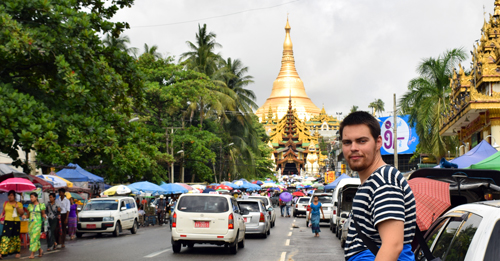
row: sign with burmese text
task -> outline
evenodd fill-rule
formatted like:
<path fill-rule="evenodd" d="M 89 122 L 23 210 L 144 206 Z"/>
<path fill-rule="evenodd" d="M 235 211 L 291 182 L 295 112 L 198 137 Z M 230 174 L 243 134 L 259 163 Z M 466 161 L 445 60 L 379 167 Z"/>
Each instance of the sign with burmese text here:
<path fill-rule="evenodd" d="M 396 142 L 398 154 L 413 154 L 419 141 L 419 138 L 416 133 L 415 128 L 410 127 L 409 120 L 409 115 L 402 115 L 397 117 L 397 142 Z M 383 117 L 379 118 L 380 122 L 382 141 L 381 155 L 394 155 L 394 116 L 390 116 L 388 117 Z"/>

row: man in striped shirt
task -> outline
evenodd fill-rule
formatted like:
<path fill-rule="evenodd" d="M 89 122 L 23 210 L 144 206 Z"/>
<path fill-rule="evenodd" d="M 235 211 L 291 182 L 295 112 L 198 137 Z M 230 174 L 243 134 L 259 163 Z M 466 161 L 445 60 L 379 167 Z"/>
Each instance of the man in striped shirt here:
<path fill-rule="evenodd" d="M 416 218 L 415 200 L 409 185 L 398 170 L 384 162 L 380 153 L 382 142 L 380 126 L 377 120 L 367 112 L 354 112 L 347 116 L 341 124 L 339 133 L 342 141 L 343 153 L 351 169 L 358 172 L 361 182 L 353 202 L 352 215 L 359 225 L 361 232 L 379 248 L 376 256 L 367 247 L 357 232 L 354 221 L 350 223 L 348 234 L 344 250 L 346 261 L 415 261 L 414 255 L 411 251 L 411 243 L 415 234 Z"/>

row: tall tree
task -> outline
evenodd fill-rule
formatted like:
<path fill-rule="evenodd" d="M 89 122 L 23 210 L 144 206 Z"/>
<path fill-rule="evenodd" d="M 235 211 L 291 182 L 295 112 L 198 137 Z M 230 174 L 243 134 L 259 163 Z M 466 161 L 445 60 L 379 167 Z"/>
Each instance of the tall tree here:
<path fill-rule="evenodd" d="M 402 97 L 399 102 L 399 106 L 402 112 L 410 115 L 410 124 L 416 127 L 416 131 L 419 136 L 420 142 L 418 145 L 421 153 L 426 153 L 434 156 L 437 161 L 446 155 L 448 150 L 454 151 L 457 144 L 457 137 L 445 137 L 439 135 L 440 123 L 439 125 L 440 114 L 445 112 L 446 109 L 445 104 L 449 104 L 450 86 L 450 79 L 453 73 L 453 68 L 462 60 L 466 59 L 466 54 L 463 48 L 448 50 L 436 58 L 433 57 L 422 60 L 417 69 L 419 76 L 411 80 L 408 85 L 408 90 Z"/>
<path fill-rule="evenodd" d="M 385 103 L 380 99 L 375 99 L 374 102 L 371 102 L 368 107 L 372 109 L 372 114 L 374 115 L 378 112 L 380 117 L 380 113 L 381 113 L 385 111 L 384 105 L 385 107 Z"/>
<path fill-rule="evenodd" d="M 104 45 L 108 47 L 115 48 L 119 50 L 123 51 L 129 54 L 130 55 L 137 55 L 138 49 L 139 48 L 133 47 L 128 47 L 128 44 L 130 44 L 130 38 L 126 35 L 121 35 L 118 37 L 114 37 L 110 34 L 106 34 L 106 35 L 103 40 Z"/>
<path fill-rule="evenodd" d="M 248 67 L 244 66 L 242 62 L 238 59 L 233 60 L 231 57 L 226 60 L 222 60 L 223 67 L 224 73 L 223 75 L 224 81 L 227 87 L 235 92 L 236 96 L 236 103 L 239 111 L 246 112 L 251 112 L 259 107 L 255 102 L 256 98 L 255 93 L 251 90 L 246 88 L 249 84 L 253 83 L 253 78 L 251 75 L 247 75 L 248 71 Z"/>
<path fill-rule="evenodd" d="M 358 111 L 358 106 L 354 105 L 353 105 L 350 110 L 350 114 L 351 113 Z"/>
<path fill-rule="evenodd" d="M 161 59 L 162 57 L 161 53 L 158 52 L 158 46 L 156 45 L 151 46 L 151 48 L 146 42 L 144 45 L 144 54 L 148 54 L 153 56 L 156 59 Z"/>

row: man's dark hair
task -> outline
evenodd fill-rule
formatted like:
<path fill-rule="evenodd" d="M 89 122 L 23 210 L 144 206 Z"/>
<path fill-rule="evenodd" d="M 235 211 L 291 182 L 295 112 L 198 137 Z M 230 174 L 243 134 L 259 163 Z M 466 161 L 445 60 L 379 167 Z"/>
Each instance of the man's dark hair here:
<path fill-rule="evenodd" d="M 59 192 L 63 192 L 64 193 L 67 191 L 63 188 L 61 188 L 57 191 Z"/>
<path fill-rule="evenodd" d="M 51 197 L 56 198 L 56 194 L 54 193 L 50 193 L 49 196 L 53 196 Z"/>
<path fill-rule="evenodd" d="M 370 114 L 366 112 L 362 111 L 358 111 L 351 113 L 341 122 L 339 130 L 339 139 L 342 140 L 343 134 L 343 130 L 345 126 L 358 125 L 366 125 L 370 130 L 371 134 L 376 141 L 379 136 L 380 136 L 381 132 L 380 125 L 378 121 Z"/>

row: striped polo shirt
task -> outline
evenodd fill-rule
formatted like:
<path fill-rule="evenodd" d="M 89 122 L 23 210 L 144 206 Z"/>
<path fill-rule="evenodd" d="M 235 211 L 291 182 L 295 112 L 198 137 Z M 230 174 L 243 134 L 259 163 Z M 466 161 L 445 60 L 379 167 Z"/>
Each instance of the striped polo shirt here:
<path fill-rule="evenodd" d="M 381 222 L 390 219 L 404 221 L 404 244 L 410 244 L 413 240 L 415 234 L 416 220 L 416 209 L 414 196 L 407 182 L 399 171 L 395 168 L 389 165 L 385 165 L 376 170 L 359 188 L 353 200 L 352 214 L 355 217 L 363 233 L 380 247 L 382 242 L 376 226 Z M 352 221 L 348 229 L 348 234 L 344 249 L 346 260 L 359 253 L 368 249 L 357 234 L 356 229 Z"/>

